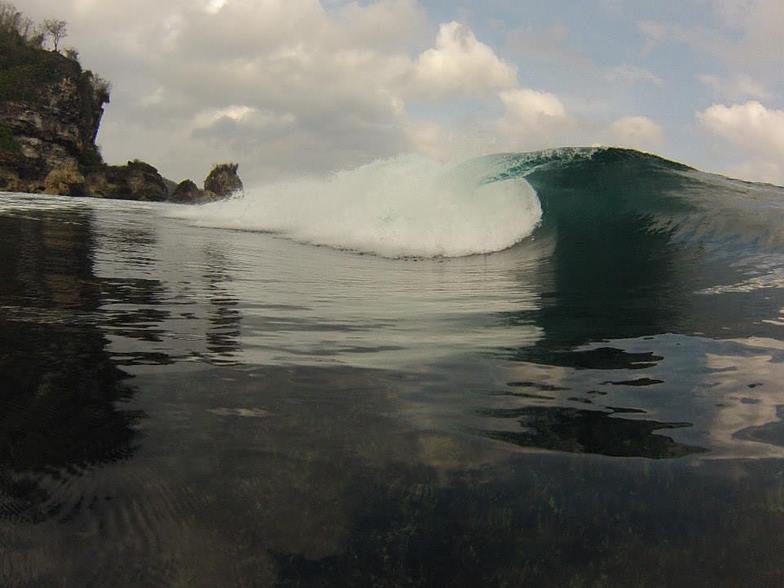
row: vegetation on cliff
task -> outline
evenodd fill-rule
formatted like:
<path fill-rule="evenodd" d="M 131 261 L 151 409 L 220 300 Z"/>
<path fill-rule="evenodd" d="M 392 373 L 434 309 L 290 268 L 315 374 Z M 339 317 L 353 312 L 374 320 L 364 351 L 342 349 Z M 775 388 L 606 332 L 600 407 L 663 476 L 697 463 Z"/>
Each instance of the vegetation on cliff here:
<path fill-rule="evenodd" d="M 108 102 L 110 97 L 110 83 L 88 70 L 83 71 L 78 60 L 78 52 L 73 48 L 66 49 L 64 55 L 59 52 L 60 41 L 67 35 L 66 22 L 58 20 L 46 20 L 38 26 L 30 18 L 23 16 L 10 2 L 0 1 L 0 94 L 0 100 L 26 101 L 36 103 L 40 101 L 40 91 L 42 87 L 56 83 L 63 78 L 74 74 L 74 64 L 86 88 L 91 90 L 96 99 L 104 103 Z M 47 52 L 46 45 L 51 41 L 53 49 Z"/>

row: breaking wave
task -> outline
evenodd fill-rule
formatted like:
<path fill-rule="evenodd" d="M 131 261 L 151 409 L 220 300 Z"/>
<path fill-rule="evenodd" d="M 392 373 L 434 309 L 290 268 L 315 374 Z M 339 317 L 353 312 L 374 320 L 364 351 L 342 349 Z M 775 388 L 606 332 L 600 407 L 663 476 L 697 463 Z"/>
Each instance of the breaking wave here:
<path fill-rule="evenodd" d="M 669 232 L 676 238 L 704 238 L 728 242 L 784 245 L 784 189 L 734 180 L 697 171 L 684 165 L 630 149 L 602 148 L 565 148 L 538 152 L 497 154 L 473 159 L 457 165 L 446 165 L 412 154 L 379 161 L 320 179 L 304 179 L 249 189 L 245 197 L 197 207 L 174 206 L 171 214 L 201 226 L 270 232 L 301 242 L 390 257 L 454 257 L 498 252 L 537 236 L 576 240 L 594 237 L 592 233 Z"/>
<path fill-rule="evenodd" d="M 305 179 L 250 189 L 245 197 L 198 207 L 178 207 L 175 214 L 202 226 L 273 232 L 302 242 L 392 257 L 452 257 L 494 252 L 508 248 L 531 235 L 541 219 L 541 207 L 535 192 L 523 177 L 510 177 L 488 182 L 486 166 L 467 165 L 452 167 L 418 156 L 409 155 L 375 162 L 353 170 L 338 172 L 324 179 Z"/>

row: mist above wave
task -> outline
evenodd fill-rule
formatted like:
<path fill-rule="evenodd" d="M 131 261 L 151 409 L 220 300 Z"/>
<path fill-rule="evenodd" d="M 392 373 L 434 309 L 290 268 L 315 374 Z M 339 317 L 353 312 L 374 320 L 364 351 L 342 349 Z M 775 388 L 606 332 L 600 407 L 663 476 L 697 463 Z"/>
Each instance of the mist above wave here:
<path fill-rule="evenodd" d="M 274 232 L 302 242 L 392 257 L 454 257 L 495 252 L 508 248 L 529 236 L 541 220 L 542 210 L 535 191 L 522 177 L 487 182 L 493 171 L 491 163 L 454 167 L 412 154 L 374 162 L 352 170 L 342 171 L 321 179 L 303 179 L 248 189 L 244 198 L 195 207 L 178 207 L 171 213 L 200 226 Z"/>

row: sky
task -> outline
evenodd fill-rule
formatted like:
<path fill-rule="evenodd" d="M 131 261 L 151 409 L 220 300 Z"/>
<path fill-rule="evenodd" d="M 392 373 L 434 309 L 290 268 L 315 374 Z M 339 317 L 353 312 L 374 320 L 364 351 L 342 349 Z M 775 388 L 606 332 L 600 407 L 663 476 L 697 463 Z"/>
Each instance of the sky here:
<path fill-rule="evenodd" d="M 272 182 L 350 168 L 407 152 L 447 161 L 493 152 L 524 151 L 572 145 L 619 145 L 650 151 L 712 172 L 784 185 L 784 71 L 781 66 L 784 0 L 436 0 L 15 0 L 16 7 L 33 19 L 61 18 L 67 21 L 69 35 L 62 46 L 78 48 L 82 64 L 112 82 L 112 101 L 107 106 L 98 141 L 109 164 L 142 158 L 173 180 L 204 178 L 213 163 L 237 160 L 245 182 Z"/>

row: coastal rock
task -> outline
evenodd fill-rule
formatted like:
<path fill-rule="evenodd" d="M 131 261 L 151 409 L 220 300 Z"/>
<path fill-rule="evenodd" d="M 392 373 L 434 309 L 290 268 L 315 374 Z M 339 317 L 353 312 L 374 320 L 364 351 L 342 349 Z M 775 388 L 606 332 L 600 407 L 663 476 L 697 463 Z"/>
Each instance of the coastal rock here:
<path fill-rule="evenodd" d="M 191 180 L 187 179 L 179 183 L 176 187 L 170 198 L 172 202 L 184 204 L 191 204 L 198 203 L 204 200 L 205 193 Z"/>
<path fill-rule="evenodd" d="M 228 198 L 233 196 L 238 193 L 243 193 L 244 187 L 242 182 L 238 174 L 238 164 L 234 163 L 225 163 L 216 165 L 205 180 L 204 185 L 204 190 L 213 194 L 219 199 Z"/>
<path fill-rule="evenodd" d="M 93 196 L 108 198 L 124 199 L 161 202 L 168 200 L 168 192 L 165 182 L 156 168 L 142 161 L 134 160 L 123 166 L 103 166 L 87 174 L 86 179 L 87 192 Z"/>
<path fill-rule="evenodd" d="M 0 168 L 0 191 L 11 192 L 17 192 L 24 191 L 27 186 L 27 182 L 23 181 L 15 171 L 8 169 Z"/>
<path fill-rule="evenodd" d="M 50 194 L 55 194 L 71 196 L 83 196 L 87 195 L 85 177 L 74 162 L 51 170 L 43 182 L 43 192 Z"/>
<path fill-rule="evenodd" d="M 169 179 L 170 178 L 162 177 L 167 190 L 168 198 L 171 199 L 178 185 L 177 183 Z"/>
<path fill-rule="evenodd" d="M 215 166 L 204 182 L 205 189 L 201 189 L 191 180 L 187 179 L 179 183 L 169 198 L 173 202 L 184 204 L 203 204 L 228 198 L 243 193 L 243 185 L 238 173 L 238 164 L 220 164 Z"/>

